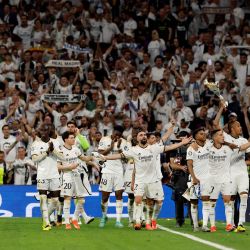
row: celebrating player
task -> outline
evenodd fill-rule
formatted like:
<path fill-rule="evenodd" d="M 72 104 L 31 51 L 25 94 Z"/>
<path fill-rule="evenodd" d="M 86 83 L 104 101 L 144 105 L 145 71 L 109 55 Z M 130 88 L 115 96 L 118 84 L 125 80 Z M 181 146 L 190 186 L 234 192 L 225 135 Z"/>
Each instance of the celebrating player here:
<path fill-rule="evenodd" d="M 62 136 L 64 143 L 63 147 L 61 147 L 61 151 L 65 159 L 58 165 L 58 169 L 63 172 L 62 175 L 62 188 L 61 193 L 64 197 L 64 205 L 63 209 L 65 220 L 66 228 L 67 230 L 71 229 L 70 220 L 70 207 L 71 199 L 73 196 L 77 198 L 79 202 L 82 206 L 83 202 L 82 200 L 85 192 L 85 190 L 80 177 L 80 173 L 77 170 L 77 168 L 80 163 L 78 159 L 80 159 L 87 162 L 92 160 L 94 158 L 91 156 L 84 156 L 76 146 L 75 148 L 75 137 L 74 133 L 69 133 L 71 132 L 65 131 Z M 78 213 L 74 212 L 74 217 L 72 221 L 73 226 L 77 229 L 81 229 L 78 223 L 78 219 L 80 211 L 78 209 Z"/>
<path fill-rule="evenodd" d="M 134 212 L 135 224 L 134 226 L 135 230 L 141 229 L 141 224 L 140 220 L 141 214 L 142 199 L 144 194 L 148 197 L 152 197 L 152 192 L 155 192 L 154 188 L 150 184 L 154 178 L 155 171 L 151 171 L 154 169 L 153 165 L 155 162 L 155 158 L 161 153 L 168 151 L 173 150 L 183 145 L 188 144 L 191 140 L 191 138 L 185 138 L 179 143 L 168 146 L 160 146 L 156 144 L 152 145 L 148 145 L 146 133 L 143 131 L 139 131 L 136 138 L 139 145 L 130 148 L 126 148 L 121 154 L 115 154 L 106 156 L 102 156 L 104 160 L 115 160 L 123 158 L 133 158 L 135 163 L 135 167 L 132 182 L 132 190 L 134 190 L 135 200 L 135 208 Z"/>
<path fill-rule="evenodd" d="M 58 203 L 58 198 L 60 194 L 60 187 L 59 174 L 56 163 L 57 158 L 63 159 L 63 157 L 54 147 L 54 145 L 50 138 L 50 127 L 44 124 L 42 124 L 39 131 L 42 140 L 35 140 L 31 148 L 31 152 L 32 160 L 36 163 L 37 167 L 37 188 L 39 192 L 40 198 L 40 206 L 42 214 L 43 220 L 43 224 L 42 228 L 46 231 L 50 230 L 51 228 L 49 220 L 49 216 L 55 209 Z M 51 197 L 52 201 L 51 206 L 48 210 L 47 199 L 47 194 L 49 190 Z"/>
<path fill-rule="evenodd" d="M 193 137 L 199 149 L 194 150 L 192 146 L 189 146 L 186 157 L 187 161 L 188 169 L 191 176 L 191 179 L 193 186 L 190 191 L 191 214 L 193 221 L 194 232 L 199 231 L 198 220 L 198 203 L 197 188 L 201 187 L 200 188 L 202 203 L 203 225 L 202 230 L 205 232 L 210 232 L 210 230 L 207 226 L 209 216 L 210 206 L 209 198 L 211 189 L 211 187 L 209 184 L 209 177 L 208 179 L 209 171 L 208 161 L 209 157 L 209 148 L 213 145 L 207 138 L 206 133 L 204 127 L 200 127 L 193 132 Z"/>

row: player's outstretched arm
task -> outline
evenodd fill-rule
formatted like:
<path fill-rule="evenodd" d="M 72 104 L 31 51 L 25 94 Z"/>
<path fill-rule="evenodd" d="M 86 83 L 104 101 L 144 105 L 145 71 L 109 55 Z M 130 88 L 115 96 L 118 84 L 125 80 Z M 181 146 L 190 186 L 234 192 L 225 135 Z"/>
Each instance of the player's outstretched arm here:
<path fill-rule="evenodd" d="M 189 143 L 192 139 L 192 137 L 187 137 L 183 139 L 182 140 L 182 141 L 178 143 L 167 146 L 164 147 L 164 152 L 170 151 L 178 148 Z"/>
<path fill-rule="evenodd" d="M 250 146 L 250 142 L 249 142 L 245 144 L 244 144 L 239 147 L 239 151 L 243 151 L 247 150 Z"/>
<path fill-rule="evenodd" d="M 77 168 L 79 164 L 80 163 L 73 163 L 65 165 L 61 164 L 63 163 L 59 163 L 58 162 L 57 167 L 59 171 L 64 170 L 72 170 Z"/>
<path fill-rule="evenodd" d="M 95 160 L 94 159 L 94 157 L 92 156 L 79 155 L 81 156 L 77 157 L 83 161 L 88 162 Z"/>
<path fill-rule="evenodd" d="M 105 160 L 115 160 L 123 158 L 122 154 L 111 154 L 113 155 L 109 155 L 103 156 L 104 161 Z"/>

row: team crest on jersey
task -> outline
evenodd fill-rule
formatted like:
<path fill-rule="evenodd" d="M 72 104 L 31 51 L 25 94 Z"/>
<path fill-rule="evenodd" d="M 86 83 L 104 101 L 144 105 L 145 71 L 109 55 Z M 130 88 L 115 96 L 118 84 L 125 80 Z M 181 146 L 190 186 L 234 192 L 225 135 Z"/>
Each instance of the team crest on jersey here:
<path fill-rule="evenodd" d="M 124 149 L 126 151 L 128 151 L 128 146 L 125 146 Z"/>
<path fill-rule="evenodd" d="M 100 141 L 99 146 L 103 146 L 103 142 L 101 142 Z"/>
<path fill-rule="evenodd" d="M 188 155 L 191 156 L 192 154 L 191 150 L 190 152 L 189 150 Z"/>

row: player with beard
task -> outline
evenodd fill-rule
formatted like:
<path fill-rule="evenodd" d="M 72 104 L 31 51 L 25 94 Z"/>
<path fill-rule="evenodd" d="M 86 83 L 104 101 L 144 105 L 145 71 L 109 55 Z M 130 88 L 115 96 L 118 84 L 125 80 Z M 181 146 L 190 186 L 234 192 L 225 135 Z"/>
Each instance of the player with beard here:
<path fill-rule="evenodd" d="M 58 198 L 60 194 L 60 187 L 59 174 L 56 163 L 57 159 L 62 160 L 63 156 L 55 148 L 50 136 L 51 131 L 49 126 L 42 124 L 39 130 L 40 135 L 42 140 L 35 140 L 31 147 L 31 154 L 32 160 L 36 163 L 37 167 L 37 188 L 39 193 L 40 199 L 40 204 L 43 220 L 43 227 L 42 225 L 43 230 L 47 231 L 51 229 L 49 218 L 50 214 L 55 210 L 58 204 Z M 50 192 L 51 198 L 51 205 L 48 209 L 47 200 L 47 193 Z"/>
<path fill-rule="evenodd" d="M 142 199 L 144 194 L 149 198 L 154 197 L 155 187 L 153 182 L 155 179 L 155 171 L 153 171 L 156 157 L 160 154 L 167 151 L 173 150 L 183 145 L 187 144 L 191 141 L 191 137 L 189 138 L 185 138 L 179 143 L 167 146 L 161 146 L 156 144 L 152 145 L 148 145 L 147 136 L 144 131 L 139 131 L 136 137 L 138 143 L 136 146 L 129 148 L 125 148 L 122 153 L 118 154 L 103 156 L 103 160 L 115 160 L 125 158 L 131 158 L 135 161 L 135 166 L 132 181 L 132 190 L 134 191 L 135 199 L 135 204 L 134 213 L 135 223 L 134 227 L 136 231 L 141 229 L 141 213 Z"/>

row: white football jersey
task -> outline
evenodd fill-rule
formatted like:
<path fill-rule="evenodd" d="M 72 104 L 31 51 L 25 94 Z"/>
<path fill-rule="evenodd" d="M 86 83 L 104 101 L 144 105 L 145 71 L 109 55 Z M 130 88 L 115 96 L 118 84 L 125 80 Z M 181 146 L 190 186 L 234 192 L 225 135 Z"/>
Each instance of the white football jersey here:
<path fill-rule="evenodd" d="M 56 156 L 52 155 L 50 155 L 41 161 L 37 163 L 37 179 L 46 179 L 59 178 L 59 173 L 57 167 L 57 160 Z M 31 148 L 31 156 L 35 155 L 39 155 L 47 151 L 49 146 L 49 142 L 53 142 L 54 143 L 53 139 L 50 139 L 50 141 L 46 143 L 41 140 L 35 140 L 32 145 Z M 55 147 L 56 149 L 56 144 Z"/>
<path fill-rule="evenodd" d="M 133 158 L 135 163 L 135 184 L 142 183 L 144 184 L 149 183 L 153 183 L 157 181 L 157 173 L 156 168 L 154 165 L 156 162 L 157 155 L 159 155 L 164 152 L 164 146 L 160 146 L 157 144 L 153 144 L 155 145 L 149 145 L 145 148 L 143 148 L 137 145 L 138 146 L 132 147 L 127 147 L 123 152 L 126 158 Z"/>
<path fill-rule="evenodd" d="M 231 174 L 242 172 L 248 173 L 247 172 L 247 166 L 245 160 L 245 153 L 249 153 L 250 152 L 250 148 L 249 148 L 245 151 L 239 151 L 239 149 L 234 149 L 233 152 L 231 159 Z M 224 132 L 224 140 L 227 142 L 232 143 L 238 146 L 248 143 L 248 140 L 242 137 L 236 138 L 235 138 L 228 134 Z"/>
<path fill-rule="evenodd" d="M 153 165 L 155 168 L 156 173 L 155 177 L 156 179 L 154 180 L 158 181 L 161 180 L 163 176 L 162 177 L 161 166 L 161 156 L 160 154 L 156 154 L 155 157 L 155 163 Z M 162 141 L 156 144 L 156 145 L 160 146 L 164 146 L 162 142 Z"/>
<path fill-rule="evenodd" d="M 186 160 L 193 160 L 193 169 L 195 176 L 199 179 L 204 179 L 208 177 L 209 173 L 209 151 L 212 146 L 212 145 L 211 141 L 207 140 L 203 147 L 201 146 L 199 146 L 198 150 L 194 150 L 190 145 L 187 150 Z"/>
<path fill-rule="evenodd" d="M 210 148 L 209 161 L 209 172 L 210 176 L 216 183 L 220 183 L 229 182 L 230 180 L 230 163 L 233 152 L 228 146 L 223 145 L 221 148 L 217 149 L 217 148 L 213 146 Z"/>
<path fill-rule="evenodd" d="M 64 160 L 59 162 L 63 162 L 61 163 L 66 166 L 73 163 L 78 163 L 80 162 L 78 157 L 82 155 L 81 151 L 76 146 L 72 146 L 72 147 L 73 148 L 69 149 L 64 146 L 61 146 L 60 154 L 61 153 L 62 153 L 64 157 Z M 72 181 L 72 173 L 79 174 L 77 167 L 76 169 L 72 170 L 62 170 L 62 177 L 65 181 L 66 178 L 68 181 Z"/>
<path fill-rule="evenodd" d="M 107 160 L 103 165 L 102 169 L 102 173 L 110 173 L 119 174 L 123 174 L 123 165 L 121 160 L 119 159 L 117 160 Z M 102 137 L 102 139 L 100 141 L 98 148 L 98 150 L 104 150 L 108 149 L 111 145 L 112 140 L 110 136 L 105 136 L 107 137 Z M 127 143 L 123 138 L 119 148 L 117 146 L 117 142 L 114 143 L 113 151 L 112 149 L 110 153 L 111 154 L 115 154 L 119 153 L 119 150 L 125 151 L 123 150 L 127 147 Z"/>

